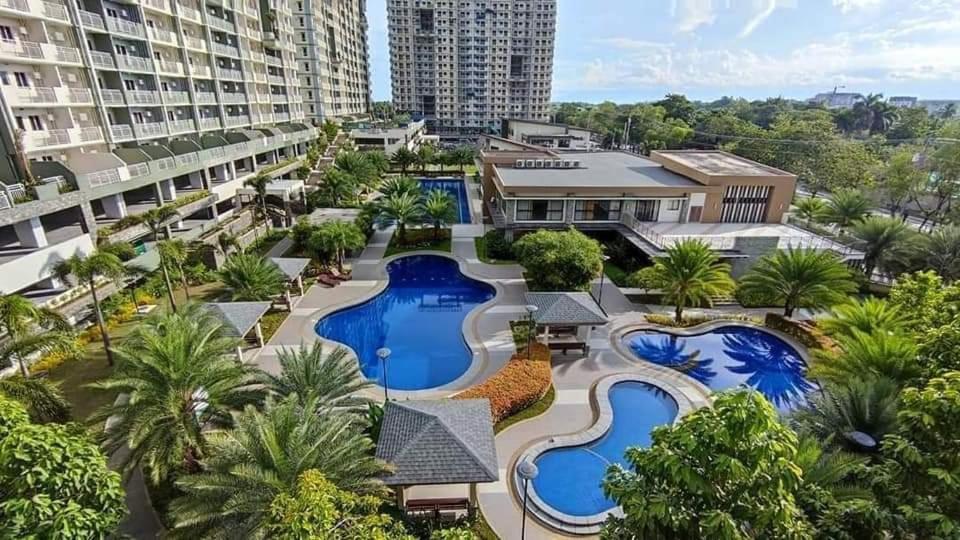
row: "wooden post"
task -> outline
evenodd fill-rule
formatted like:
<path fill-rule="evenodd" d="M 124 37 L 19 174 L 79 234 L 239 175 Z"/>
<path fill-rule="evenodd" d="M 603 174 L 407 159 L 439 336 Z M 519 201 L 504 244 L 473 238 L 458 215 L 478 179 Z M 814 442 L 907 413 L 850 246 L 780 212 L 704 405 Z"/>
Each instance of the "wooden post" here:
<path fill-rule="evenodd" d="M 255 331 L 257 342 L 260 348 L 265 345 L 261 324 L 258 320 L 255 327 Z"/>

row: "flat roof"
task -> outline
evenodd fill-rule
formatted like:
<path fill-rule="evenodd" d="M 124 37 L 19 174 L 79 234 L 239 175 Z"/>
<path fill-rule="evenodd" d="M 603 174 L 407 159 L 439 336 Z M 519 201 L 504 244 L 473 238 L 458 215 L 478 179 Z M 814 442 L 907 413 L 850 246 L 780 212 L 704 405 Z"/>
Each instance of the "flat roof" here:
<path fill-rule="evenodd" d="M 795 176 L 787 172 L 723 151 L 684 150 L 676 151 L 657 151 L 658 155 L 709 176 L 728 176 L 746 177 Z"/>
<path fill-rule="evenodd" d="M 544 121 L 515 118 L 504 118 L 505 122 L 525 123 L 539 125 L 558 127 L 593 133 L 599 135 L 598 131 L 591 129 L 577 126 L 569 124 L 548 122 Z"/>
<path fill-rule="evenodd" d="M 504 188 L 570 188 L 574 187 L 593 188 L 611 188 L 615 189 L 644 187 L 661 188 L 665 187 L 678 188 L 703 186 L 698 182 L 667 170 L 660 164 L 648 159 L 622 152 L 611 151 L 607 152 L 572 153 L 561 152 L 556 154 L 564 159 L 580 160 L 580 168 L 559 169 L 555 168 L 515 168 L 511 166 L 497 166 L 497 171 Z"/>

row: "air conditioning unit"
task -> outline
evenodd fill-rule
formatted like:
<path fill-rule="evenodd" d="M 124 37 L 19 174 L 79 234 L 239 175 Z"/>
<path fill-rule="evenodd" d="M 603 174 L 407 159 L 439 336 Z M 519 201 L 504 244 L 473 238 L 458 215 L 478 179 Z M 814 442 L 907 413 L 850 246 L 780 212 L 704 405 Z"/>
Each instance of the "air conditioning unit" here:
<path fill-rule="evenodd" d="M 520 159 L 517 159 L 515 163 L 515 168 L 524 168 L 524 160 Z"/>
<path fill-rule="evenodd" d="M 526 160 L 526 167 L 529 168 L 534 168 L 535 166 L 535 161 L 531 159 L 532 160 Z"/>
<path fill-rule="evenodd" d="M 563 168 L 570 168 L 571 166 L 571 161 L 569 160 L 563 160 L 562 165 Z"/>
<path fill-rule="evenodd" d="M 572 167 L 575 168 L 579 168 L 580 166 L 580 161 L 578 160 L 573 160 L 572 163 Z"/>
<path fill-rule="evenodd" d="M 536 167 L 539 168 L 543 168 L 544 166 L 544 162 L 542 159 L 538 159 L 537 161 L 536 159 Z"/>

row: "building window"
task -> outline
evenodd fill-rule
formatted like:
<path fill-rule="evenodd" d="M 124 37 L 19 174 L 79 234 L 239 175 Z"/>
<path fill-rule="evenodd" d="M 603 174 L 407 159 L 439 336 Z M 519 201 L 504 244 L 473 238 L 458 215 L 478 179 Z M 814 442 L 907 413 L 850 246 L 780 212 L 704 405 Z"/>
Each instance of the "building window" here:
<path fill-rule="evenodd" d="M 563 221 L 563 201 L 555 200 L 518 200 L 516 210 L 516 221 Z"/>
<path fill-rule="evenodd" d="M 681 201 L 679 200 L 670 200 L 668 204 L 668 210 L 671 211 L 679 211 L 681 207 Z"/>
<path fill-rule="evenodd" d="M 620 216 L 622 201 L 618 200 L 581 200 L 576 202 L 575 213 L 575 221 L 618 221 Z"/>

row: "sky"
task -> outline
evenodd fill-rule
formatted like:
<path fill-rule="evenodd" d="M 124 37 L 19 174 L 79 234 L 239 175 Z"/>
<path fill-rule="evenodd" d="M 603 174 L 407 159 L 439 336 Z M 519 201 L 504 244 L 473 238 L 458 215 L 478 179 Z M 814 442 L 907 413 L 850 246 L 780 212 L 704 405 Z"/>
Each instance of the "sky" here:
<path fill-rule="evenodd" d="M 778 96 L 801 99 L 842 87 L 839 91 L 918 96 L 923 99 L 960 99 L 960 0 L 559 0 L 552 101 L 629 102 L 656 100 L 668 93 L 683 93 L 692 99 L 711 100 L 727 95 L 757 99 Z M 387 49 L 386 0 L 367 0 L 374 100 L 390 100 L 389 54 Z"/>

